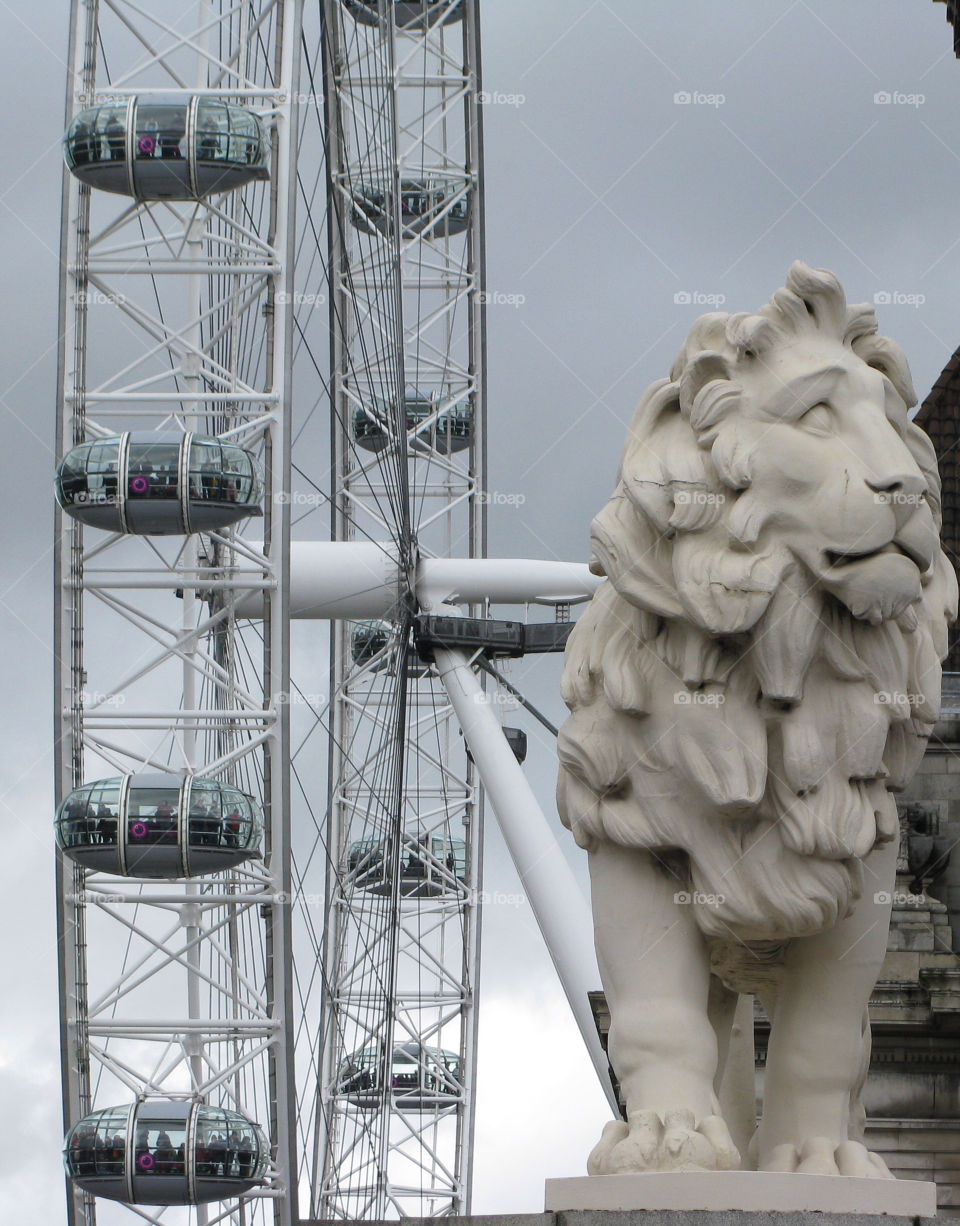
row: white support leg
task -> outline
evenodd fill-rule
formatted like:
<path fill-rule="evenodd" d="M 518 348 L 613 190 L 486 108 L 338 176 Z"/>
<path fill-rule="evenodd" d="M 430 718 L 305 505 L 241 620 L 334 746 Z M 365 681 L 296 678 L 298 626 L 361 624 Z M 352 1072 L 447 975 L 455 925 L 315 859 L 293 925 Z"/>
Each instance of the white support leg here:
<path fill-rule="evenodd" d="M 437 648 L 435 654 L 438 672 L 456 713 L 536 919 L 610 1106 L 618 1116 L 619 1110 L 610 1080 L 607 1057 L 603 1051 L 587 995 L 599 985 L 590 909 L 523 772 L 505 738 L 488 699 L 463 652 Z"/>

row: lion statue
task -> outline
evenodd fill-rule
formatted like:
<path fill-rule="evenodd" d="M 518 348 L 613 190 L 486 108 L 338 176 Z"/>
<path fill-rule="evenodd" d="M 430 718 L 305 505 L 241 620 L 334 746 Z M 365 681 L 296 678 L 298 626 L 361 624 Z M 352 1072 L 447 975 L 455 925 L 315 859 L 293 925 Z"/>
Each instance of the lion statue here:
<path fill-rule="evenodd" d="M 836 276 L 797 262 L 768 304 L 753 314 L 710 313 L 695 322 L 670 374 L 647 389 L 631 422 L 613 495 L 592 524 L 593 570 L 605 578 L 567 643 L 562 693 L 571 713 L 560 733 L 558 803 L 562 819 L 589 854 L 597 953 L 611 1018 L 608 1053 L 626 1103 L 626 1120 L 608 1124 L 587 1165 L 591 1174 L 674 1169 L 756 1169 L 890 1178 L 885 1164 L 864 1146 L 860 1092 L 869 1062 L 868 1001 L 886 951 L 898 832 L 895 796 L 918 765 L 939 710 L 941 664 L 957 606 L 956 575 L 939 545 L 940 484 L 933 446 L 906 413 L 917 401 L 900 347 L 878 334 L 873 308 L 848 305 Z M 719 1107 L 718 1090 L 738 994 L 758 993 L 771 1022 L 762 1119 L 742 1158 Z"/>

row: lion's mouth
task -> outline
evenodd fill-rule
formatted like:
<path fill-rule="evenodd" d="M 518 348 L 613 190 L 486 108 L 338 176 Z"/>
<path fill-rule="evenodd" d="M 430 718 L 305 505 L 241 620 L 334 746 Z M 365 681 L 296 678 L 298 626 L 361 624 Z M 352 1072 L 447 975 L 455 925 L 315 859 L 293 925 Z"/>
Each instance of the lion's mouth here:
<path fill-rule="evenodd" d="M 832 550 L 825 550 L 824 554 L 827 564 L 830 568 L 839 567 L 853 564 L 891 550 L 893 542 L 878 549 L 874 549 L 856 552 L 843 552 Z"/>
<path fill-rule="evenodd" d="M 931 565 L 932 557 L 922 543 L 898 538 L 881 547 L 862 551 L 844 552 L 829 550 L 823 552 L 829 569 L 837 569 L 854 565 L 887 554 L 904 556 L 910 559 L 922 573 Z"/>
<path fill-rule="evenodd" d="M 906 553 L 895 542 L 891 541 L 880 547 L 858 551 L 845 551 L 825 550 L 824 554 L 828 567 L 832 569 L 853 565 L 888 553 Z"/>

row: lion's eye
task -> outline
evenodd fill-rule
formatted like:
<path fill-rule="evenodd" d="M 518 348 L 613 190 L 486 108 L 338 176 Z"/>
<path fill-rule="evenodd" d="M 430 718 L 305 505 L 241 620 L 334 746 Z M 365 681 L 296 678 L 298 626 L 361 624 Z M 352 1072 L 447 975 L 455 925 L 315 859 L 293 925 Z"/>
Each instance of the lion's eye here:
<path fill-rule="evenodd" d="M 800 418 L 798 424 L 804 429 L 811 433 L 818 435 L 826 435 L 832 433 L 833 427 L 833 418 L 832 411 L 826 403 L 818 403 L 806 411 Z"/>

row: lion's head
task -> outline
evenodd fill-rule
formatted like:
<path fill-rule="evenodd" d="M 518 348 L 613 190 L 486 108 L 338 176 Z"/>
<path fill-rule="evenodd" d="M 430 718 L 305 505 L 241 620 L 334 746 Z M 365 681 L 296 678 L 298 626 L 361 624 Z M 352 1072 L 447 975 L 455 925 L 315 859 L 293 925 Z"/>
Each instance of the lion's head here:
<path fill-rule="evenodd" d="M 859 859 L 897 828 L 890 790 L 901 788 L 917 763 L 939 707 L 940 667 L 958 598 L 955 573 L 939 547 L 940 485 L 933 445 L 906 415 L 916 398 L 900 347 L 879 335 L 872 307 L 848 305 L 834 275 L 795 263 L 784 286 L 755 314 L 709 314 L 697 320 L 667 379 L 649 387 L 627 433 L 615 493 L 593 523 L 594 569 L 608 577 L 569 640 L 563 694 L 572 713 L 561 733 L 560 812 L 584 846 L 599 838 L 687 854 L 693 887 L 712 902 L 699 913 L 705 931 L 757 937 L 815 931 L 843 913 L 858 890 Z"/>

